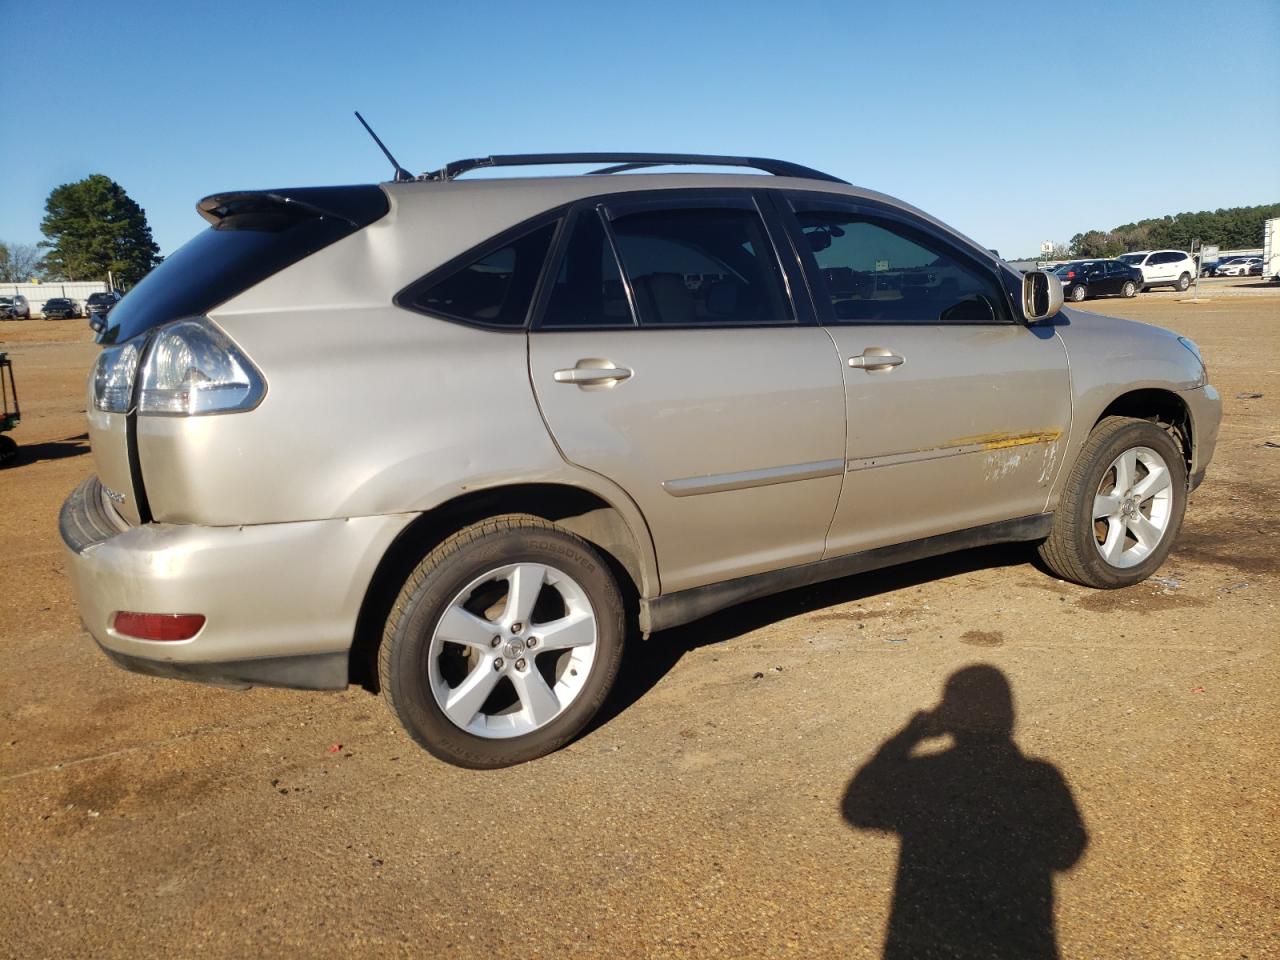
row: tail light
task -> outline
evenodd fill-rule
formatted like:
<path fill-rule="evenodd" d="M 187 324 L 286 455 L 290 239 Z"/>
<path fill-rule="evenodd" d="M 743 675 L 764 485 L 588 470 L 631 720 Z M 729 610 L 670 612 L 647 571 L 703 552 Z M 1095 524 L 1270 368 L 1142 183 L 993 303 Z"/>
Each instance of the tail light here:
<path fill-rule="evenodd" d="M 121 345 L 104 348 L 99 355 L 91 379 L 92 399 L 95 409 L 113 413 L 127 413 L 132 407 L 132 400 L 139 359 L 139 348 L 136 340 Z"/>
<path fill-rule="evenodd" d="M 248 411 L 256 408 L 265 393 L 265 382 L 256 368 L 225 334 L 205 318 L 177 321 L 158 328 L 153 335 L 141 369 L 138 414 L 187 416 Z"/>
<path fill-rule="evenodd" d="M 176 321 L 157 328 L 149 339 L 140 336 L 123 344 L 103 349 L 98 358 L 91 381 L 93 407 L 106 412 L 127 413 L 134 409 L 135 385 L 137 389 L 137 413 L 149 415 L 189 416 L 253 410 L 261 401 L 267 388 L 260 372 L 225 334 L 204 317 Z"/>

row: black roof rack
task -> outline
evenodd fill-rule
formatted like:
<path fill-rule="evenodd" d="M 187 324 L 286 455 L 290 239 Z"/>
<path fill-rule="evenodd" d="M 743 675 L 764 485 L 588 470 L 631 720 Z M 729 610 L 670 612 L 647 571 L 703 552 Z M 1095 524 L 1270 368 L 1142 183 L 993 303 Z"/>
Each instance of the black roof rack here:
<path fill-rule="evenodd" d="M 657 166 L 678 165 L 734 166 L 756 169 L 778 176 L 812 179 L 838 183 L 848 183 L 840 178 L 797 164 L 769 158 L 692 154 L 587 152 L 583 153 L 561 153 L 498 155 L 452 161 L 439 170 L 421 175 L 418 180 L 448 181 L 477 168 L 569 164 L 611 164 L 590 174 L 608 174 Z"/>

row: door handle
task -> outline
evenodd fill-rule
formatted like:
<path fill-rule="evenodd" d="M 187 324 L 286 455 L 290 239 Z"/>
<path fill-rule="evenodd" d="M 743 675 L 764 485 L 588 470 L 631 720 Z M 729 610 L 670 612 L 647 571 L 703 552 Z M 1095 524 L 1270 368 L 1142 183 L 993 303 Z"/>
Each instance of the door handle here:
<path fill-rule="evenodd" d="M 554 371 L 553 376 L 555 382 L 573 384 L 584 387 L 589 386 L 611 386 L 616 383 L 630 378 L 634 372 L 630 369 L 616 366 L 613 362 L 605 359 L 590 358 L 579 360 L 574 367 Z"/>
<path fill-rule="evenodd" d="M 888 371 L 895 367 L 902 365 L 905 361 L 903 357 L 886 348 L 878 347 L 867 347 L 862 354 L 848 358 L 849 367 L 862 369 L 869 372 L 882 371 Z"/>

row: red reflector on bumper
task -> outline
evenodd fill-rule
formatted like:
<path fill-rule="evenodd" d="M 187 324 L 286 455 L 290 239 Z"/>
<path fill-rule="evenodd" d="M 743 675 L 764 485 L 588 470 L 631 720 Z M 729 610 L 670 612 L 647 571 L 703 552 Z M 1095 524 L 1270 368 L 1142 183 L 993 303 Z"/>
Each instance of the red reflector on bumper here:
<path fill-rule="evenodd" d="M 201 614 L 175 614 L 141 613 L 122 611 L 115 613 L 113 624 L 115 631 L 121 634 L 138 639 L 157 641 L 179 641 L 191 639 L 200 631 L 207 619 Z"/>

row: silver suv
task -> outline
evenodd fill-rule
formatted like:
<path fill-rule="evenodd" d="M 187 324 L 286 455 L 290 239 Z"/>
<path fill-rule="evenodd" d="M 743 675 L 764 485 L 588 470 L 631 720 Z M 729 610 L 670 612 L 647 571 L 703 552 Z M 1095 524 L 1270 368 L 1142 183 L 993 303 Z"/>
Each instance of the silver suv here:
<path fill-rule="evenodd" d="M 482 158 L 384 185 L 222 193 L 197 205 L 210 227 L 162 263 L 113 310 L 89 387 L 88 419 L 97 473 L 66 500 L 60 524 L 85 625 L 110 658 L 136 672 L 236 685 L 380 689 L 410 735 L 439 758 L 475 768 L 507 765 L 554 751 L 583 729 L 614 684 L 628 633 L 651 634 L 753 597 L 997 540 L 1033 542 L 1055 574 L 1102 589 L 1137 583 L 1163 563 L 1214 448 L 1221 408 L 1195 344 L 1159 328 L 1063 308 L 1061 285 L 1050 273 L 1017 274 L 981 246 L 913 207 L 794 164 L 751 158 L 592 154 Z M 471 168 L 566 160 L 611 163 L 597 175 L 458 180 Z M 751 167 L 769 173 L 605 175 L 646 165 L 696 162 Z"/>

